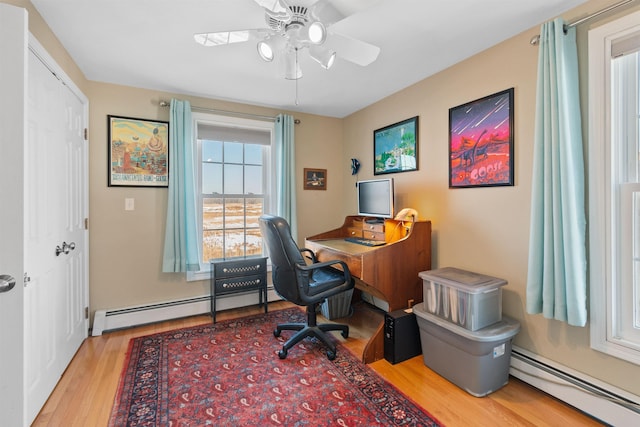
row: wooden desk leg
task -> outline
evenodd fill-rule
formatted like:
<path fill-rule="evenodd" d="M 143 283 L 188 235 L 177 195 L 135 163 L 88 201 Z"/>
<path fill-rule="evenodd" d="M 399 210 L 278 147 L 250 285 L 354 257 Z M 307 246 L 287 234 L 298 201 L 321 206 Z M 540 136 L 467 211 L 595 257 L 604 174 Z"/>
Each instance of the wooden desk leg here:
<path fill-rule="evenodd" d="M 381 359 L 384 357 L 384 319 L 379 325 L 375 332 L 365 347 L 362 359 L 365 364 L 371 363 Z"/>

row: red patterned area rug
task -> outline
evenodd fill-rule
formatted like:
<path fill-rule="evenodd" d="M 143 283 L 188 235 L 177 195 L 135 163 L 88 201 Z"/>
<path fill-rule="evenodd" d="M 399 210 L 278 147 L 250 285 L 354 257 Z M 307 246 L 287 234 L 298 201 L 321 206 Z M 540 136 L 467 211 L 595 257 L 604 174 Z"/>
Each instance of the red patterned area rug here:
<path fill-rule="evenodd" d="M 166 332 L 132 339 L 109 422 L 109 426 L 314 426 L 439 426 L 438 422 L 427 412 L 361 362 L 339 342 L 336 360 L 328 361 L 323 345 L 315 339 L 308 339 L 290 349 L 286 359 L 280 360 L 277 353 L 292 332 L 284 331 L 281 337 L 275 338 L 272 331 L 277 323 L 304 321 L 305 314 L 296 307 L 263 314 Z"/>

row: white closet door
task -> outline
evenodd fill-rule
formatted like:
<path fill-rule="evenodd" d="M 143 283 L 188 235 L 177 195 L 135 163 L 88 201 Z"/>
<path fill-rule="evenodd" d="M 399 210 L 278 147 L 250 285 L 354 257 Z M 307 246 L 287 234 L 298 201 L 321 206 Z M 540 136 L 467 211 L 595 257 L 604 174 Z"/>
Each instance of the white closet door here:
<path fill-rule="evenodd" d="M 83 136 L 84 129 L 83 104 L 63 82 L 58 79 L 40 59 L 30 52 L 29 57 L 27 142 L 25 157 L 25 205 L 26 213 L 25 236 L 26 247 L 25 266 L 30 279 L 25 289 L 25 377 L 26 421 L 31 422 L 37 415 L 87 334 L 87 326 L 85 317 L 87 264 L 84 222 L 87 191 L 86 156 L 87 149 Z"/>

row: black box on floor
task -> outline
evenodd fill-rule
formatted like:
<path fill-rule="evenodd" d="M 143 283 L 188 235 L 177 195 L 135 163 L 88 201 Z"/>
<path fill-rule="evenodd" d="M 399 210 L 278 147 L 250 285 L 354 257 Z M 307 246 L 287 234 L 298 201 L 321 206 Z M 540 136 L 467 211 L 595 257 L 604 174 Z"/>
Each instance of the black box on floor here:
<path fill-rule="evenodd" d="M 422 353 L 419 330 L 415 314 L 410 310 L 397 310 L 389 313 L 385 313 L 384 336 L 384 356 L 386 360 L 393 364 L 398 363 L 418 355 Z"/>

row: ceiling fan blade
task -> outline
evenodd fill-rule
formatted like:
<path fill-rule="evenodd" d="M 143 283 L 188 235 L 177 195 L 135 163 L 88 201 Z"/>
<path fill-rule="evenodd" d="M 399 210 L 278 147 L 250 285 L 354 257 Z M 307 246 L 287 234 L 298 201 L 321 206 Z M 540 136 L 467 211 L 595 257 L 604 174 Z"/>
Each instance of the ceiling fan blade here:
<path fill-rule="evenodd" d="M 354 63 L 361 66 L 367 66 L 376 60 L 380 52 L 380 48 L 376 46 L 363 41 L 338 34 L 330 34 L 325 43 L 324 46 L 335 51 L 338 57 Z"/>
<path fill-rule="evenodd" d="M 349 16 L 343 13 L 335 7 L 327 0 L 319 0 L 315 3 L 314 3 L 310 10 L 310 15 L 315 19 L 320 21 L 327 27 Z"/>
<path fill-rule="evenodd" d="M 278 20 L 285 21 L 289 21 L 292 16 L 292 13 L 289 6 L 285 0 L 254 0 L 257 4 L 265 9 L 269 15 Z"/>
<path fill-rule="evenodd" d="M 318 0 L 309 6 L 311 15 L 319 19 L 327 27 L 340 21 L 350 16 L 375 7 L 382 1 L 380 0 L 351 0 L 337 3 L 327 0 Z"/>
<path fill-rule="evenodd" d="M 214 46 L 225 45 L 235 43 L 239 43 L 263 37 L 267 35 L 268 31 L 257 29 L 253 29 L 251 30 L 247 30 L 227 31 L 207 33 L 200 33 L 194 34 L 195 41 L 200 44 L 207 47 Z"/>

